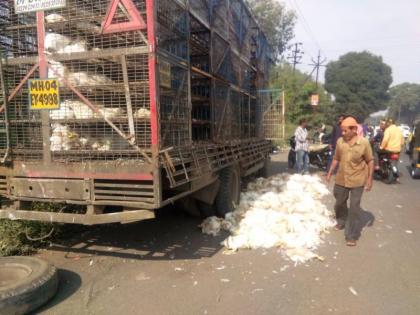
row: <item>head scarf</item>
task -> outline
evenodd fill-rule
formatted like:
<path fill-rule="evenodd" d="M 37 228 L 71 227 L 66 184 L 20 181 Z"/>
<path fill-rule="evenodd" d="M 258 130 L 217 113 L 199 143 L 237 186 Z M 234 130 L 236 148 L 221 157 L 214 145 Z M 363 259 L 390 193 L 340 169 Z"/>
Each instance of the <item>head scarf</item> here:
<path fill-rule="evenodd" d="M 341 124 L 341 127 L 357 127 L 358 125 L 357 120 L 352 117 L 348 117 L 344 119 Z"/>

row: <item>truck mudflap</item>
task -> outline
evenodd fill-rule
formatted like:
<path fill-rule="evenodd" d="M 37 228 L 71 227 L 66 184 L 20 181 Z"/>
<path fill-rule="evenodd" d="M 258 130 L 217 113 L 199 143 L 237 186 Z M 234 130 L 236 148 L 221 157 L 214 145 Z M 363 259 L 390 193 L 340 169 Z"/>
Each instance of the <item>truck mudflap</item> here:
<path fill-rule="evenodd" d="M 96 225 L 114 223 L 127 223 L 155 218 L 155 214 L 153 210 L 133 210 L 102 214 L 96 214 L 88 208 L 87 214 L 71 213 L 47 212 L 38 211 L 18 210 L 11 208 L 4 208 L 0 210 L 0 219 L 21 220 L 42 221 L 42 222 L 75 224 L 88 225 Z"/>

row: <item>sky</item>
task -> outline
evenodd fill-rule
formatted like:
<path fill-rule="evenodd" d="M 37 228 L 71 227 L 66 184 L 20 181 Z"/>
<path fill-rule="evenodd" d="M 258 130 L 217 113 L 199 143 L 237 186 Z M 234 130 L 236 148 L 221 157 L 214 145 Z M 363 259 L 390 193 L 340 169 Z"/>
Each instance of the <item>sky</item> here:
<path fill-rule="evenodd" d="M 366 50 L 383 57 L 384 62 L 393 68 L 393 86 L 405 82 L 420 83 L 420 0 L 279 0 L 286 4 L 286 8 L 294 10 L 297 14 L 298 20 L 295 29 L 295 37 L 292 42 L 302 42 L 302 49 L 305 53 L 299 69 L 310 73 L 314 67 L 306 65 L 312 63 L 311 58 L 316 59 L 319 50 L 321 50 L 321 56 L 329 61 L 337 60 L 340 56 L 350 51 L 362 51 Z M 322 71 L 320 76 L 321 82 L 325 79 Z"/>

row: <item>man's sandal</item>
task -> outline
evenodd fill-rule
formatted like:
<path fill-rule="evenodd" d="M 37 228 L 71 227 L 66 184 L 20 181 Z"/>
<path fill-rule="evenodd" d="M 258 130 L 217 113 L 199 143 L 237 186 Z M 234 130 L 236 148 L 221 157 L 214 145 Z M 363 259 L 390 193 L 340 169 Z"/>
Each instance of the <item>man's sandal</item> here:
<path fill-rule="evenodd" d="M 357 241 L 355 240 L 348 240 L 347 242 L 346 240 L 346 245 L 352 247 L 357 245 Z"/>
<path fill-rule="evenodd" d="M 339 231 L 344 229 L 344 225 L 338 224 L 337 223 L 334 227 L 335 232 L 336 231 Z"/>

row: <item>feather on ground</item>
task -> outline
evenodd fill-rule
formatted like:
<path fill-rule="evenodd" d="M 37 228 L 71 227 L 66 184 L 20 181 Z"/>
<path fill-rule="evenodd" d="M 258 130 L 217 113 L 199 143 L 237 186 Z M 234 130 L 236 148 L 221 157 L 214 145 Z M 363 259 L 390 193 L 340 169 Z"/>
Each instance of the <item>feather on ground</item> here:
<path fill-rule="evenodd" d="M 202 232 L 211 235 L 217 235 L 222 228 L 228 230 L 231 234 L 222 244 L 229 249 L 236 250 L 243 248 L 250 249 L 280 247 L 284 255 L 297 264 L 319 257 L 315 252 L 322 242 L 323 234 L 330 228 L 334 226 L 333 214 L 322 202 L 322 198 L 330 193 L 318 176 L 280 174 L 266 179 L 259 178 L 249 184 L 247 191 L 241 194 L 241 202 L 234 212 L 226 214 L 225 219 L 207 218 L 202 226 Z"/>

